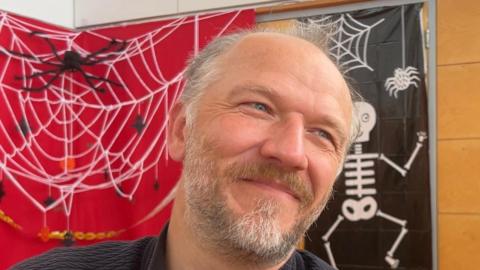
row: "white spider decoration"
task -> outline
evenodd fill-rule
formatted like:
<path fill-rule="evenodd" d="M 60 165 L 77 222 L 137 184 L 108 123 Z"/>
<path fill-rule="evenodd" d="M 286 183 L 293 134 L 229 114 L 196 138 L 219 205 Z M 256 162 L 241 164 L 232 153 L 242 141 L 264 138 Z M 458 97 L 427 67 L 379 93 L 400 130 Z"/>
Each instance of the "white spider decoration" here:
<path fill-rule="evenodd" d="M 386 90 L 388 91 L 390 96 L 394 96 L 396 98 L 399 91 L 403 91 L 412 85 L 418 88 L 418 82 L 420 82 L 419 72 L 416 67 L 409 66 L 405 68 L 396 68 L 394 71 L 394 76 L 386 79 L 385 86 Z"/>
<path fill-rule="evenodd" d="M 390 96 L 398 97 L 398 91 L 404 91 L 413 85 L 418 88 L 419 83 L 421 80 L 419 76 L 420 74 L 417 68 L 410 66 L 406 66 L 406 55 L 405 32 L 405 25 L 404 10 L 404 6 L 402 6 L 401 13 L 401 33 L 402 37 L 401 41 L 402 45 L 402 67 L 397 67 L 394 71 L 393 77 L 387 78 L 384 85 Z"/>

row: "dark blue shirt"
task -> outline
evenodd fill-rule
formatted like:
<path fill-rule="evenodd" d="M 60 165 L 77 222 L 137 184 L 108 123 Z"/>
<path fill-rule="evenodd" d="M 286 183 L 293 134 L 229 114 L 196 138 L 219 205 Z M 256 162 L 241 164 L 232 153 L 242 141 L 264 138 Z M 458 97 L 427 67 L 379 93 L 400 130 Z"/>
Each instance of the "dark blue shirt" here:
<path fill-rule="evenodd" d="M 83 247 L 70 247 L 58 248 L 36 257 L 31 258 L 16 265 L 10 269 L 15 270 L 102 270 L 166 270 L 165 259 L 165 254 L 168 226 L 166 226 L 158 237 L 148 237 L 133 241 L 111 241 Z M 312 253 L 306 251 L 295 251 L 294 253 L 280 270 L 335 270 Z"/>

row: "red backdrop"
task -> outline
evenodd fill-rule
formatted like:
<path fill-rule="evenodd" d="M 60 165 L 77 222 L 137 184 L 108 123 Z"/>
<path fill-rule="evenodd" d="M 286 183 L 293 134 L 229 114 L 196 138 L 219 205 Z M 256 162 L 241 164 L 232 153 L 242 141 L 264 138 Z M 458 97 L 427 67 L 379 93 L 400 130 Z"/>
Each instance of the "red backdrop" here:
<path fill-rule="evenodd" d="M 106 238 L 119 239 L 131 239 L 158 233 L 170 214 L 170 201 L 180 170 L 180 165 L 168 160 L 165 142 L 166 113 L 181 91 L 183 85 L 181 79 L 186 59 L 196 52 L 214 37 L 238 28 L 250 27 L 254 22 L 254 11 L 249 11 L 215 14 L 86 30 L 75 32 L 0 11 L 0 238 L 0 269 L 4 269 L 18 261 L 65 243 L 62 239 L 67 231 L 74 235 L 75 245 L 86 245 Z"/>

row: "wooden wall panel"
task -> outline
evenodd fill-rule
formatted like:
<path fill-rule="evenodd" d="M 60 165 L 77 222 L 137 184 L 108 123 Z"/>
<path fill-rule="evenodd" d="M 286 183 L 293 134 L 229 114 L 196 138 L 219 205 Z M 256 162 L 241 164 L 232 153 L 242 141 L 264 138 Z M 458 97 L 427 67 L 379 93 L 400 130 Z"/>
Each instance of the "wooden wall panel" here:
<path fill-rule="evenodd" d="M 438 46 L 438 65 L 461 63 L 480 62 L 480 5 L 478 0 L 438 0 L 437 31 L 438 38 L 437 42 Z"/>
<path fill-rule="evenodd" d="M 439 216 L 439 255 L 440 261 L 439 266 L 439 270 L 479 270 L 480 260 L 478 254 L 480 247 L 480 215 L 468 215 L 444 214 Z"/>
<path fill-rule="evenodd" d="M 275 13 L 280 12 L 290 11 L 297 10 L 303 10 L 313 8 L 319 8 L 332 6 L 336 6 L 355 3 L 360 2 L 365 2 L 369 0 L 310 0 L 308 1 L 304 1 L 297 3 L 290 3 L 281 5 L 266 7 L 259 8 L 256 10 L 257 14 Z"/>
<path fill-rule="evenodd" d="M 293 26 L 295 22 L 295 20 L 278 20 L 280 21 L 275 21 L 258 23 L 257 26 L 261 28 L 282 29 L 284 29 L 289 28 Z"/>
<path fill-rule="evenodd" d="M 442 66 L 438 68 L 438 136 L 440 139 L 465 138 L 480 138 L 480 63 L 463 65 Z M 480 41 L 480 34 L 477 39 Z M 478 50 L 480 53 L 480 46 Z"/>
<path fill-rule="evenodd" d="M 452 0 L 438 0 L 437 27 L 437 71 L 438 87 L 437 91 L 438 135 L 438 187 L 439 233 L 438 237 L 439 249 L 439 270 L 479 270 L 480 256 L 475 256 L 480 249 L 480 172 L 478 168 L 480 161 L 480 85 L 480 2 L 473 0 L 456 1 Z"/>
<path fill-rule="evenodd" d="M 439 202 L 438 204 L 440 213 L 470 213 L 480 215 L 480 170 L 477 169 L 480 165 L 480 139 L 474 140 L 443 140 L 438 142 L 438 194 Z"/>

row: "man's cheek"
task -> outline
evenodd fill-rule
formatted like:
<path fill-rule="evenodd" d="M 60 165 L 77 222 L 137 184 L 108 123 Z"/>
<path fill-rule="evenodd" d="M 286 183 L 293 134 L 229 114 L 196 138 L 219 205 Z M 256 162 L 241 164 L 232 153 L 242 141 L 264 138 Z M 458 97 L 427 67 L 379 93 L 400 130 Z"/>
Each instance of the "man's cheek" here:
<path fill-rule="evenodd" d="M 225 150 L 235 151 L 235 152 L 244 150 L 258 144 L 263 140 L 264 140 L 268 130 L 265 123 L 251 119 L 247 119 L 244 117 L 234 116 L 236 117 L 225 117 L 219 120 L 218 124 L 212 127 L 208 132 L 212 134 L 215 138 L 215 140 L 219 146 L 221 145 L 226 148 Z"/>
<path fill-rule="evenodd" d="M 333 186 L 335 182 L 337 169 L 333 162 L 325 159 L 318 158 L 318 159 L 310 161 L 309 166 L 309 176 L 312 189 L 314 196 L 316 202 L 321 198 L 322 198 L 328 193 L 329 193 Z"/>

